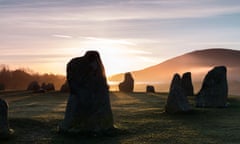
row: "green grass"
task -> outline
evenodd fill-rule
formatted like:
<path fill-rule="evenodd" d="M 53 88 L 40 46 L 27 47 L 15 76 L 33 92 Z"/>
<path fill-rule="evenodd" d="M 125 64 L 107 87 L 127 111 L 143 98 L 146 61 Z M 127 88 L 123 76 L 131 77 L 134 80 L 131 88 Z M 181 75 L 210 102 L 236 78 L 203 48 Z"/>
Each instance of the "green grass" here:
<path fill-rule="evenodd" d="M 68 136 L 57 134 L 57 127 L 63 118 L 68 94 L 65 94 L 57 92 L 38 94 L 34 94 L 27 92 L 21 92 L 17 92 L 5 93 L 1 93 L 0 96 L 9 102 L 9 115 L 10 127 L 15 130 L 15 136 L 8 140 L 0 141 L 0 143 L 30 143 L 43 144 L 47 143 L 60 144 L 83 143 L 117 144 L 128 143 L 145 144 L 166 143 L 173 144 L 177 143 L 196 144 L 236 144 L 240 143 L 240 97 L 234 96 L 230 96 L 229 99 L 230 106 L 227 108 L 212 109 L 208 108 L 194 108 L 193 106 L 194 112 L 187 114 L 171 114 L 171 115 L 164 113 L 164 107 L 166 102 L 167 96 L 166 94 L 158 94 L 134 93 L 126 94 L 118 92 L 111 93 L 111 101 L 114 118 L 114 123 L 117 130 L 114 134 L 102 136 Z M 191 105 L 194 105 L 193 98 L 190 98 Z"/>

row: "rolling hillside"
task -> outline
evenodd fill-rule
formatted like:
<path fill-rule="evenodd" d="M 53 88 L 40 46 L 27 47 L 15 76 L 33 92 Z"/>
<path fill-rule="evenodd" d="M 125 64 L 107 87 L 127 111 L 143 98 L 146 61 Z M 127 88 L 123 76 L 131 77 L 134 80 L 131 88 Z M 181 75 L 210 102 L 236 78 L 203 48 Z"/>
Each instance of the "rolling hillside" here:
<path fill-rule="evenodd" d="M 194 83 L 196 93 L 201 85 L 203 79 L 207 72 L 215 66 L 224 65 L 226 66 L 228 71 L 227 73 L 229 85 L 229 89 L 231 94 L 238 94 L 240 91 L 240 51 L 227 49 L 207 49 L 205 50 L 194 51 L 174 58 L 173 58 L 151 67 L 146 68 L 142 70 L 132 72 L 136 82 L 141 83 L 151 84 L 152 83 L 156 85 L 156 89 L 160 91 L 168 91 L 169 84 L 171 80 L 174 73 L 182 74 L 185 72 L 192 72 L 192 79 Z M 108 78 L 111 81 L 122 81 L 123 77 L 123 74 L 118 74 Z M 144 87 L 135 89 L 141 91 Z"/>

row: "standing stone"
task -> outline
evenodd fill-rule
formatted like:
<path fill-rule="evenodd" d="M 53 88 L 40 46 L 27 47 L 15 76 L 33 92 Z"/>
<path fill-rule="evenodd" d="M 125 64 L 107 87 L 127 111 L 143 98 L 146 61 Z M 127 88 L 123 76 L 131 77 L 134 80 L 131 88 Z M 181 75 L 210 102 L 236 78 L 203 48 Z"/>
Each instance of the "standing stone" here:
<path fill-rule="evenodd" d="M 184 91 L 186 96 L 193 96 L 194 95 L 193 84 L 192 83 L 191 72 L 187 72 L 183 74 L 182 81 L 182 87 Z"/>
<path fill-rule="evenodd" d="M 47 84 L 44 82 L 43 82 L 41 86 L 41 89 L 45 89 Z"/>
<path fill-rule="evenodd" d="M 55 91 L 55 87 L 53 83 L 47 83 L 49 84 L 43 83 L 42 84 L 41 89 L 45 90 L 46 91 Z"/>
<path fill-rule="evenodd" d="M 70 89 L 67 81 L 61 86 L 60 91 L 63 92 L 70 92 Z"/>
<path fill-rule="evenodd" d="M 49 91 L 55 91 L 55 87 L 53 83 L 47 83 L 49 84 L 45 85 L 44 90 Z"/>
<path fill-rule="evenodd" d="M 175 74 L 171 83 L 170 90 L 167 101 L 167 105 L 165 107 L 165 111 L 168 113 L 187 112 L 191 110 L 191 109 L 186 96 L 183 89 L 181 85 L 181 79 L 179 74 Z"/>
<path fill-rule="evenodd" d="M 64 119 L 59 128 L 60 132 L 71 132 L 75 133 L 90 132 L 100 132 L 114 128 L 113 127 L 113 117 L 110 103 L 108 86 L 107 84 L 104 67 L 101 61 L 100 56 L 97 51 L 88 51 L 84 56 L 72 59 L 67 65 L 67 78 L 70 89 L 70 95 L 68 99 L 65 115 Z"/>
<path fill-rule="evenodd" d="M 0 99 L 0 138 L 7 138 L 13 134 L 14 132 L 13 130 L 9 128 L 8 117 L 8 105 L 6 101 L 2 99 Z"/>
<path fill-rule="evenodd" d="M 119 84 L 119 90 L 123 92 L 133 92 L 134 86 L 134 80 L 130 72 L 126 73 L 125 72 L 124 81 Z"/>
<path fill-rule="evenodd" d="M 146 92 L 149 93 L 147 92 L 151 93 L 155 93 L 155 91 L 154 86 L 150 85 L 147 85 L 146 88 Z"/>
<path fill-rule="evenodd" d="M 36 81 L 32 81 L 28 86 L 27 90 L 34 91 L 35 92 L 39 91 L 41 87 L 40 86 L 38 82 Z"/>
<path fill-rule="evenodd" d="M 217 66 L 219 67 L 215 67 L 210 71 L 208 72 L 204 79 L 201 90 L 199 92 L 197 95 L 196 100 L 196 106 L 199 107 L 226 107 L 227 102 L 228 90 L 227 78 L 226 77 L 227 70 L 225 66 Z"/>

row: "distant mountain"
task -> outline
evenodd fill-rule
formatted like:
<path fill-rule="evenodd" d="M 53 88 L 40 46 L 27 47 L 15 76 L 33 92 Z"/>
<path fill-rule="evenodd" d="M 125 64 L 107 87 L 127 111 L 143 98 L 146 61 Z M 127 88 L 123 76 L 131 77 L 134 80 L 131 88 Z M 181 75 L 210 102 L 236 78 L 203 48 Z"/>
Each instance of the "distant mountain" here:
<path fill-rule="evenodd" d="M 159 90 L 164 91 L 168 91 L 169 84 L 175 72 L 176 73 L 182 74 L 185 72 L 192 72 L 192 77 L 195 87 L 195 91 L 198 91 L 202 81 L 207 72 L 215 66 L 223 65 L 227 67 L 228 73 L 227 71 L 228 80 L 230 87 L 230 93 L 236 93 L 240 92 L 240 51 L 236 50 L 226 49 L 207 49 L 203 50 L 195 51 L 173 58 L 151 67 L 146 68 L 142 70 L 132 72 L 134 78 L 136 82 L 149 83 L 153 83 L 157 84 L 159 81 Z M 123 74 L 120 74 L 109 77 L 109 81 L 122 81 L 123 77 Z"/>

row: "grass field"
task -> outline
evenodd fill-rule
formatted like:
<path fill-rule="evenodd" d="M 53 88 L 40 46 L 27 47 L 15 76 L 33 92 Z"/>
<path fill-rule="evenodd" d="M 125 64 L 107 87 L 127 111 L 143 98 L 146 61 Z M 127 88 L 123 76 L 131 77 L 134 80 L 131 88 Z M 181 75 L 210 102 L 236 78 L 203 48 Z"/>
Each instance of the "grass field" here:
<path fill-rule="evenodd" d="M 240 144 L 240 97 L 234 96 L 229 96 L 229 100 L 230 106 L 227 108 L 213 109 L 205 108 L 193 108 L 194 112 L 187 114 L 179 114 L 171 115 L 164 113 L 164 107 L 166 102 L 167 94 L 161 94 L 131 93 L 127 94 L 118 92 L 113 92 L 110 94 L 115 126 L 118 130 L 114 134 L 102 136 L 65 136 L 57 133 L 57 126 L 63 119 L 68 94 L 56 92 L 37 94 L 30 93 L 26 91 L 18 91 L 14 92 L 4 92 L 0 93 L 0 97 L 6 99 L 9 104 L 9 115 L 10 127 L 15 130 L 15 136 L 8 140 L 0 141 L 0 143 L 15 143 L 44 144 L 48 143 L 59 144 L 68 144 L 75 143 L 82 144 L 86 143 L 115 144 L 129 143 L 144 144 L 155 144 L 162 143 L 177 144 L 181 143 L 188 144 Z M 193 98 L 189 98 L 192 105 L 194 104 Z"/>

